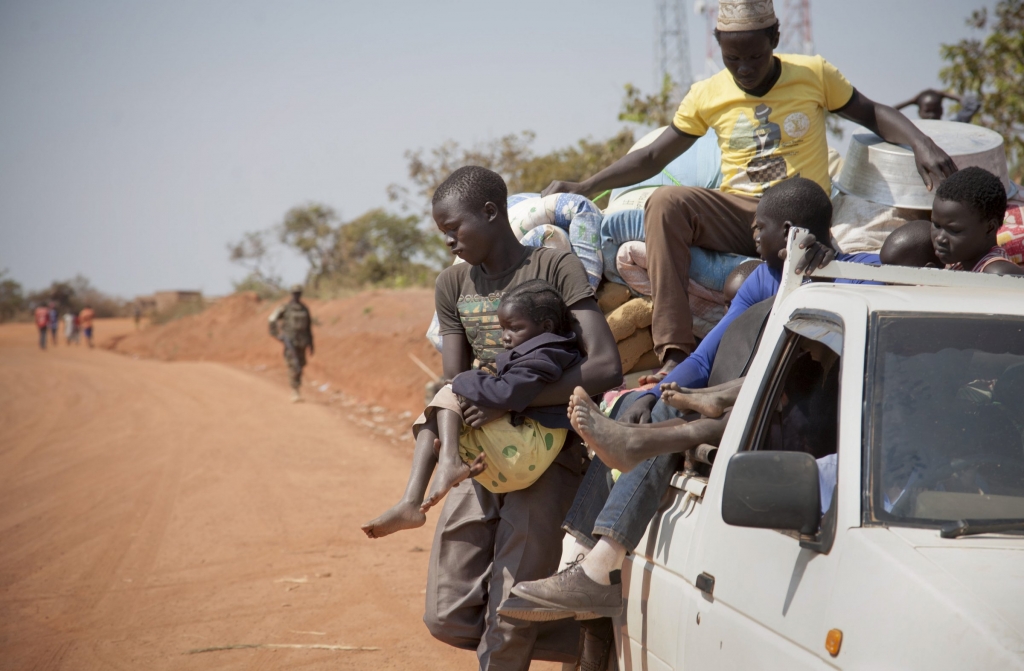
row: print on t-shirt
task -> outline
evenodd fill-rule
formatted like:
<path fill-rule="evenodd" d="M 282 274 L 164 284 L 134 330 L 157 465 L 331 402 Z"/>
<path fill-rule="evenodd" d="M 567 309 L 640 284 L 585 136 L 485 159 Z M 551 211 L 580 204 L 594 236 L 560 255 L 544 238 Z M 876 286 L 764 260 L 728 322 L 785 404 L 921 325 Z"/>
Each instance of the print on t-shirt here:
<path fill-rule="evenodd" d="M 831 187 L 828 171 L 828 152 L 825 123 L 826 113 L 842 108 L 852 97 L 853 87 L 837 69 L 819 56 L 776 54 L 781 66 L 780 78 L 769 91 L 761 96 L 754 96 L 739 88 L 727 70 L 694 84 L 680 105 L 672 123 L 675 129 L 687 135 L 702 136 L 710 129 L 715 129 L 722 153 L 722 175 L 721 192 L 758 197 L 771 185 L 789 177 L 800 175 L 818 183 L 827 193 Z"/>
<path fill-rule="evenodd" d="M 496 315 L 502 298 L 505 292 L 496 292 L 486 296 L 476 295 L 460 295 L 456 305 L 459 316 L 469 342 L 483 369 L 494 372 L 494 364 L 498 355 L 505 351 L 500 339 L 502 332 Z"/>

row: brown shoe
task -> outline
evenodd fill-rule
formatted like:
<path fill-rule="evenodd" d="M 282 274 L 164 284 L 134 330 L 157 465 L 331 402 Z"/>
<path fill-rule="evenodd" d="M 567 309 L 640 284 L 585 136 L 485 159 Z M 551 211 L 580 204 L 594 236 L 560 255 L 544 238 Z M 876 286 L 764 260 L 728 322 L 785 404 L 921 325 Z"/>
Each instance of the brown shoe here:
<path fill-rule="evenodd" d="M 580 563 L 582 559 L 582 555 L 562 571 L 546 579 L 524 582 L 512 587 L 512 594 L 542 606 L 553 609 L 572 611 L 577 614 L 578 619 L 593 619 L 578 616 L 585 613 L 602 617 L 612 617 L 621 613 L 623 605 L 620 571 L 613 571 L 610 576 L 612 585 L 602 585 L 591 580 L 585 573 Z"/>
<path fill-rule="evenodd" d="M 583 622 L 582 627 L 584 634 L 584 639 L 579 667 L 580 671 L 610 671 L 617 668 L 617 659 L 613 659 L 615 654 L 613 627 L 612 622 L 609 618 L 601 618 Z"/>
<path fill-rule="evenodd" d="M 598 618 L 596 613 L 578 613 L 571 611 L 546 607 L 516 596 L 510 596 L 498 609 L 498 613 L 501 617 L 527 621 L 542 622 L 573 618 L 578 620 Z"/>

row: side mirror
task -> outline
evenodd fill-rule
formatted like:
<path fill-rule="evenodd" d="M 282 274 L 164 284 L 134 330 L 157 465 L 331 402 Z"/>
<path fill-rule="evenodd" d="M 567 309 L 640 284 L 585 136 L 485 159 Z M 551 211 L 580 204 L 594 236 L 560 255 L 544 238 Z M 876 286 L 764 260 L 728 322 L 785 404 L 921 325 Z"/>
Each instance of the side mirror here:
<path fill-rule="evenodd" d="M 722 498 L 722 515 L 725 523 L 736 526 L 789 530 L 812 536 L 819 530 L 821 509 L 817 463 L 811 455 L 801 452 L 775 451 L 755 451 L 737 453 L 728 462 Z"/>

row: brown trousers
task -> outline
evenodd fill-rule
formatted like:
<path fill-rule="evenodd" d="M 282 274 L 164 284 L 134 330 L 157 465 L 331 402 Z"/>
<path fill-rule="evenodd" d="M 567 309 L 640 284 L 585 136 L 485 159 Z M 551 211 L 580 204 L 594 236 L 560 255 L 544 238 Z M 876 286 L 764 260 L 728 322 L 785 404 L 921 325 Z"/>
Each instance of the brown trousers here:
<path fill-rule="evenodd" d="M 531 659 L 573 663 L 578 656 L 579 626 L 573 619 L 539 623 L 501 619 L 496 611 L 516 583 L 548 577 L 557 571 L 563 549 L 561 524 L 572 503 L 581 480 L 580 468 L 581 452 L 579 439 L 570 434 L 575 440 L 567 442 L 558 458 L 533 485 L 523 490 L 494 495 L 471 479 L 448 492 L 437 525 L 429 563 L 424 621 L 433 637 L 452 646 L 478 651 L 479 668 L 491 671 L 528 671 Z"/>
<path fill-rule="evenodd" d="M 688 297 L 689 273 L 691 260 L 690 247 L 695 246 L 711 250 L 757 256 L 751 229 L 758 201 L 755 197 L 733 195 L 703 188 L 679 186 L 658 188 L 646 202 L 644 220 L 649 274 L 652 286 L 653 310 L 652 334 L 656 353 L 663 360 L 667 350 L 676 349 L 690 354 L 696 346 Z"/>

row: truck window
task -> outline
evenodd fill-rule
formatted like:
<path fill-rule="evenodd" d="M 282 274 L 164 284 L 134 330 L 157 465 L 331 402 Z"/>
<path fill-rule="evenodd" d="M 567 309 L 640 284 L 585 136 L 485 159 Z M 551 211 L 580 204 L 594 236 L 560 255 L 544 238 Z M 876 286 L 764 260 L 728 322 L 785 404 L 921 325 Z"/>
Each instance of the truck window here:
<path fill-rule="evenodd" d="M 769 383 L 764 387 L 746 449 L 763 450 L 800 451 L 811 455 L 818 461 L 823 513 L 830 509 L 835 490 L 837 471 L 839 389 L 841 368 L 842 330 L 837 319 L 798 318 L 786 325 L 787 337 Z"/>
<path fill-rule="evenodd" d="M 752 436 L 747 449 L 758 450 L 778 450 L 806 452 L 817 458 L 837 453 L 840 356 L 820 342 L 792 333 L 771 385 L 766 390 L 766 396 L 759 405 L 761 415 L 755 425 L 759 428 Z"/>
<path fill-rule="evenodd" d="M 916 526 L 938 526 L 961 519 L 1024 519 L 1024 319 L 981 315 L 939 314 L 881 314 L 873 315 L 867 386 L 869 409 L 867 437 L 872 465 L 865 476 L 867 522 Z"/>

